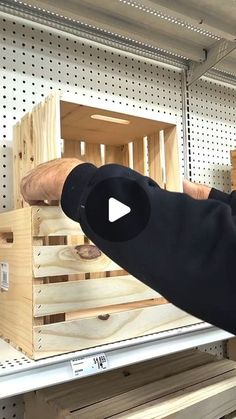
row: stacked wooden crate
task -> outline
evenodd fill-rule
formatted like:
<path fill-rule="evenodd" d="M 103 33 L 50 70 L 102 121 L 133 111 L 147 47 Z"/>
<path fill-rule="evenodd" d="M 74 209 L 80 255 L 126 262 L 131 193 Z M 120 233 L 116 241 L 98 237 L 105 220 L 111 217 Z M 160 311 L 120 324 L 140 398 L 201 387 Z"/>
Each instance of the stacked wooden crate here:
<path fill-rule="evenodd" d="M 236 150 L 232 150 L 231 153 L 231 164 L 232 168 L 231 173 L 231 186 L 232 190 L 236 190 Z"/>
<path fill-rule="evenodd" d="M 236 409 L 236 363 L 228 360 L 217 360 L 214 356 L 196 351 L 187 351 L 180 354 L 176 354 L 166 357 L 141 363 L 136 365 L 83 379 L 30 393 L 25 395 L 25 404 L 26 408 L 25 419 L 103 419 L 107 418 L 144 419 L 164 418 L 175 419 L 217 419 Z"/>
<path fill-rule="evenodd" d="M 180 179 L 176 127 L 173 123 L 127 115 L 74 103 L 63 99 L 57 93 L 46 99 L 23 118 L 14 128 L 14 186 L 15 210 L 8 213 L 0 214 L 0 262 L 2 262 L 2 276 L 9 276 L 9 284 L 0 295 L 0 334 L 35 359 L 81 349 L 192 324 L 200 322 L 171 305 L 157 293 L 131 276 L 110 260 L 85 237 L 78 224 L 64 216 L 59 206 L 51 207 L 30 207 L 24 202 L 19 190 L 20 180 L 26 172 L 38 164 L 59 156 L 74 157 L 99 165 L 114 162 L 129 166 L 154 179 L 163 187 L 173 190 L 180 190 Z"/>

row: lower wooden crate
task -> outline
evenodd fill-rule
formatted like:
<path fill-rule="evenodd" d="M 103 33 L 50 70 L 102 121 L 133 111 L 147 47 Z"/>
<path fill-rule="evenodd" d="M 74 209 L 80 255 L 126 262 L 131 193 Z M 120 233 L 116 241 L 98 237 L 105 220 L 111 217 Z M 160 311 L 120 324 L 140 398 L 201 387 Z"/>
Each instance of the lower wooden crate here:
<path fill-rule="evenodd" d="M 85 238 L 79 225 L 65 217 L 59 207 L 30 207 L 0 214 L 0 260 L 9 271 L 9 288 L 0 292 L 0 334 L 32 358 L 37 359 L 153 333 L 198 323 L 199 320 L 181 311 L 169 303 L 159 294 L 125 272 Z"/>
<path fill-rule="evenodd" d="M 179 354 L 175 354 L 165 357 L 144 362 L 124 368 L 37 391 L 25 395 L 26 414 L 25 419 L 82 419 L 128 418 L 141 419 L 166 418 L 173 419 L 217 419 L 233 411 L 236 406 L 236 363 L 228 360 L 218 360 L 214 356 L 194 350 L 189 350 Z"/>

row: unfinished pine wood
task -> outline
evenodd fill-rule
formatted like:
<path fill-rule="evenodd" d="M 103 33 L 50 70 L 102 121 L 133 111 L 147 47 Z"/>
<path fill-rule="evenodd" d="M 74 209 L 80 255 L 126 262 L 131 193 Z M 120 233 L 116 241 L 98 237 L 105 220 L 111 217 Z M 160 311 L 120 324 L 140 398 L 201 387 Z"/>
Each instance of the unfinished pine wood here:
<path fill-rule="evenodd" d="M 52 276 L 88 272 L 95 272 L 118 269 L 118 265 L 112 261 L 95 246 L 89 245 L 84 245 L 72 246 L 66 245 L 68 246 L 37 246 L 33 247 L 33 268 L 34 276 L 36 277 Z"/>
<path fill-rule="evenodd" d="M 233 167 L 231 170 L 231 180 L 232 190 L 235 190 L 236 188 L 236 168 Z"/>
<path fill-rule="evenodd" d="M 50 314 L 73 311 L 82 309 L 93 308 L 144 300 L 154 298 L 161 298 L 160 294 L 145 285 L 132 276 L 128 275 L 127 276 L 113 277 L 112 279 L 106 278 L 101 278 L 96 280 L 76 281 L 39 285 L 34 285 L 34 316 L 42 316 Z"/>
<path fill-rule="evenodd" d="M 227 355 L 229 358 L 230 359 L 236 361 L 236 338 L 232 338 L 228 340 L 227 345 Z"/>
<path fill-rule="evenodd" d="M 57 419 L 61 419 L 61 415 L 54 408 L 54 406 L 50 406 L 48 403 L 45 407 L 45 403 L 40 399 L 39 394 L 38 392 L 30 392 L 32 393 L 28 393 L 24 394 L 24 400 L 25 406 L 24 419 Z"/>
<path fill-rule="evenodd" d="M 133 169 L 144 175 L 147 175 L 146 155 L 147 153 L 146 142 L 145 140 L 143 137 L 136 139 L 133 142 Z"/>
<path fill-rule="evenodd" d="M 10 246 L 0 242 L 0 255 L 1 262 L 5 262 L 9 264 L 10 281 L 9 286 L 9 290 L 0 293 L 0 335 L 8 339 L 17 345 L 30 355 L 32 356 L 32 330 L 33 326 L 32 309 L 32 245 L 31 222 L 31 208 L 25 208 L 0 214 L 0 233 L 13 232 L 13 242 Z"/>
<path fill-rule="evenodd" d="M 105 319 L 108 313 L 110 315 L 114 313 L 118 313 L 130 311 L 138 309 L 143 309 L 147 307 L 151 307 L 166 304 L 169 302 L 162 297 L 142 300 L 132 302 L 113 305 L 104 306 L 95 308 L 81 310 L 73 312 L 67 313 L 65 315 L 65 320 L 67 321 L 87 318 L 90 317 L 97 317 L 101 316 L 104 317 L 105 312 Z"/>
<path fill-rule="evenodd" d="M 21 139 L 22 161 L 22 171 L 20 175 L 22 177 L 29 171 L 33 168 L 35 164 L 34 159 L 34 153 L 32 139 L 32 118 L 31 113 L 28 113 L 22 118 L 21 123 Z M 18 175 L 18 181 L 19 179 L 19 173 Z"/>
<path fill-rule="evenodd" d="M 234 169 L 235 167 L 236 169 L 236 150 L 231 150 L 230 153 L 231 163 Z"/>
<path fill-rule="evenodd" d="M 25 398 L 26 412 L 31 419 L 30 412 L 34 412 L 35 419 L 39 418 L 39 407 L 38 403 L 40 402 L 42 408 L 50 411 L 51 415 L 50 419 L 54 419 L 55 412 L 63 417 L 71 411 L 75 411 L 82 408 L 125 393 L 129 391 L 163 379 L 163 378 L 198 367 L 202 365 L 215 363 L 217 357 L 194 350 L 174 354 L 118 369 L 94 376 L 43 389 L 36 392 L 28 393 Z"/>
<path fill-rule="evenodd" d="M 163 172 L 163 168 L 164 162 L 162 161 L 160 144 L 159 133 L 160 132 L 156 132 L 151 135 L 148 139 L 148 150 L 149 172 L 149 176 L 157 182 L 159 186 L 163 188 L 164 186 Z"/>
<path fill-rule="evenodd" d="M 175 191 L 177 192 L 181 190 L 181 186 L 180 169 L 179 162 L 178 149 L 177 136 L 176 127 L 172 127 L 164 130 L 164 141 L 165 159 L 166 181 L 166 189 L 170 191 Z"/>
<path fill-rule="evenodd" d="M 32 120 L 31 113 L 28 113 L 22 118 L 21 123 L 16 125 L 13 129 L 13 140 L 14 162 L 14 189 L 15 193 L 14 198 L 14 208 L 21 208 L 24 206 L 29 206 L 24 201 L 21 195 L 20 190 L 20 181 L 28 171 L 34 167 L 34 158 L 32 142 Z"/>
<path fill-rule="evenodd" d="M 101 271 L 99 272 L 90 272 L 85 274 L 85 279 L 87 280 L 92 279 L 103 278 L 110 275 L 109 271 Z M 85 240 L 84 244 L 88 244 L 94 246 L 94 243 L 86 237 L 85 236 Z M 115 270 L 111 272 L 114 272 L 115 276 L 120 275 L 118 274 L 122 275 L 121 270 Z"/>
<path fill-rule="evenodd" d="M 49 96 L 39 104 L 33 108 L 32 113 L 32 141 L 34 149 L 34 160 L 35 166 L 39 164 L 47 161 L 61 156 L 60 141 L 61 137 L 59 120 L 60 122 L 59 105 L 59 92 L 55 92 Z"/>
<path fill-rule="evenodd" d="M 61 353 L 96 346 L 98 345 L 153 333 L 193 324 L 199 323 L 200 321 L 178 309 L 170 304 L 164 304 L 164 305 L 111 314 L 107 313 L 98 317 L 93 317 L 52 324 L 34 328 L 35 357 L 50 356 L 50 353 Z"/>
<path fill-rule="evenodd" d="M 84 160 L 84 156 L 81 155 L 81 141 L 71 140 L 66 140 L 68 141 L 63 141 L 63 153 L 62 157 L 68 158 L 72 158 L 76 157 L 80 159 L 80 160 Z"/>
<path fill-rule="evenodd" d="M 154 400 L 139 407 L 113 416 L 112 417 L 116 419 L 120 418 L 139 419 L 160 419 L 164 418 L 173 419 L 206 419 L 218 419 L 235 409 L 236 405 L 235 395 L 236 387 L 236 372 L 233 370 L 220 375 L 185 389 L 164 397 L 158 400 Z M 76 419 L 76 414 L 75 416 L 70 418 Z"/>
<path fill-rule="evenodd" d="M 14 207 L 17 208 L 22 208 L 23 206 L 23 198 L 20 192 L 20 188 L 19 177 L 20 179 L 22 168 L 21 170 L 22 160 L 22 153 L 20 149 L 20 134 L 21 130 L 20 127 L 20 123 L 17 123 L 13 128 L 13 185 L 14 203 Z"/>
<path fill-rule="evenodd" d="M 77 104 L 71 103 L 61 100 L 60 102 L 62 138 L 65 140 L 78 140 L 83 139 L 89 143 L 94 143 L 118 145 L 126 144 L 134 138 L 146 136 L 172 125 L 168 123 L 124 114 Z M 125 125 L 116 123 L 92 119 L 91 116 L 97 114 L 125 120 L 127 120 L 131 123 Z"/>
<path fill-rule="evenodd" d="M 129 155 L 128 144 L 127 144 L 119 146 L 109 145 L 105 145 L 105 164 L 114 163 L 122 165 L 129 167 Z"/>
<path fill-rule="evenodd" d="M 188 350 L 149 360 L 117 369 L 108 371 L 104 374 L 100 374 L 86 377 L 82 379 L 42 389 L 38 393 L 42 394 L 45 402 L 51 402 L 55 401 L 62 410 L 68 408 L 77 409 L 88 405 L 94 402 L 98 402 L 117 395 L 122 394 L 128 391 L 179 373 L 208 364 L 218 362 L 217 357 L 194 349 Z M 78 391 L 81 396 L 78 399 Z"/>
<path fill-rule="evenodd" d="M 68 218 L 63 212 L 59 206 L 51 206 L 47 207 L 41 206 L 32 206 L 32 234 L 35 236 L 71 236 L 84 236 L 80 224 Z"/>
<path fill-rule="evenodd" d="M 236 381 L 236 372 L 235 370 L 236 364 L 227 360 L 216 362 L 202 366 L 177 374 L 175 374 L 170 377 L 144 385 L 144 386 L 136 388 L 127 392 L 91 405 L 84 408 L 78 412 L 73 412 L 72 417 L 77 418 L 79 413 L 83 419 L 98 418 L 107 418 L 119 414 L 122 410 L 126 415 L 136 409 L 140 408 L 144 414 L 146 413 L 142 407 L 144 405 L 155 400 L 156 402 L 156 413 L 159 414 L 159 409 L 158 405 L 162 398 L 168 395 L 172 395 L 170 398 L 177 392 L 211 379 L 214 377 L 218 377 L 227 372 L 233 370 Z"/>
<path fill-rule="evenodd" d="M 85 145 L 85 159 L 86 161 L 91 163 L 98 167 L 99 167 L 102 165 L 101 150 L 100 144 L 95 144 L 86 142 Z"/>
<path fill-rule="evenodd" d="M 33 317 L 33 326 L 37 326 L 44 325 L 44 324 L 51 323 L 49 316 L 47 317 Z M 45 241 L 45 238 L 41 237 L 33 237 L 32 240 L 32 244 L 33 246 L 36 245 L 42 246 L 43 245 Z M 38 285 L 43 285 L 41 284 L 49 283 L 49 278 L 41 278 L 37 280 Z M 34 306 L 34 301 L 33 290 L 32 288 L 32 310 Z M 49 240 L 47 237 L 46 240 L 50 241 Z M 33 279 L 32 277 L 32 281 L 33 283 Z M 33 313 L 32 314 L 33 316 Z"/>

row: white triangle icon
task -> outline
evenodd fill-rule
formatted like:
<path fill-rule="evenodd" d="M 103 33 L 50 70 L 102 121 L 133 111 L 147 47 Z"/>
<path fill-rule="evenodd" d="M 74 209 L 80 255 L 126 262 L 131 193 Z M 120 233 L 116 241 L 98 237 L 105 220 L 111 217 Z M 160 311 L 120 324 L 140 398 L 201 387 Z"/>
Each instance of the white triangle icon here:
<path fill-rule="evenodd" d="M 109 198 L 108 209 L 108 217 L 110 222 L 113 222 L 121 218 L 127 214 L 131 212 L 131 208 L 119 201 L 114 198 Z"/>

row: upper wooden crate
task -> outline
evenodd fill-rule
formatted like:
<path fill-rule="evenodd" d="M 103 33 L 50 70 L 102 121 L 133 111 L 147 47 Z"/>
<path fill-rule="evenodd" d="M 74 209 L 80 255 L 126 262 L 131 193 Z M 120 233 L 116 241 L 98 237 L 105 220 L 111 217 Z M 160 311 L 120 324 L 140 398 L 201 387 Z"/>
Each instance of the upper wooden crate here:
<path fill-rule="evenodd" d="M 176 191 L 180 190 L 180 176 L 176 128 L 175 124 L 173 123 L 126 114 L 116 112 L 89 106 L 79 103 L 73 103 L 60 97 L 59 93 L 55 92 L 22 118 L 14 127 L 13 133 L 14 145 L 14 196 L 15 208 L 26 206 L 21 196 L 19 187 L 21 178 L 30 170 L 40 163 L 59 157 L 77 157 L 83 161 L 90 162 L 98 166 L 108 163 L 116 163 L 131 167 L 144 175 L 148 175 L 159 183 L 160 187 L 165 187 L 169 190 Z"/>

